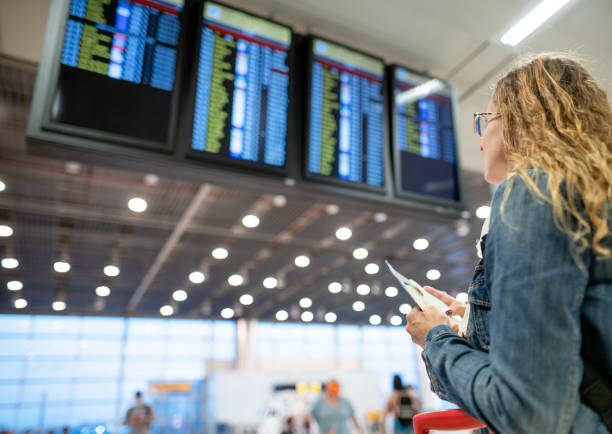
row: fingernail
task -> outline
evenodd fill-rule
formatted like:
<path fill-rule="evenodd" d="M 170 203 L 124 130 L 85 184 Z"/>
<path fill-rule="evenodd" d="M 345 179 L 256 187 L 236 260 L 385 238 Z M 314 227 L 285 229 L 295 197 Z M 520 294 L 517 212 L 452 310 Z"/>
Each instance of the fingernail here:
<path fill-rule="evenodd" d="M 453 312 L 451 311 L 453 310 L 449 309 L 445 311 L 445 314 L 449 316 L 451 316 Z"/>

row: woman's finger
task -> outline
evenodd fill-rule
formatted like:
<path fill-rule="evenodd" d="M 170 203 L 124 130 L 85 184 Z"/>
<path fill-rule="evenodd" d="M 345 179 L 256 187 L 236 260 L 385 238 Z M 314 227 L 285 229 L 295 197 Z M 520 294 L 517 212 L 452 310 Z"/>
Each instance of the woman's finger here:
<path fill-rule="evenodd" d="M 462 317 L 465 311 L 466 307 L 467 306 L 463 303 L 455 300 L 454 302 L 449 305 L 449 310 L 453 311 L 452 312 L 449 316 L 458 315 Z"/>
<path fill-rule="evenodd" d="M 449 306 L 453 303 L 456 302 L 456 299 L 446 293 L 446 292 L 438 290 L 432 287 L 428 286 L 424 286 L 425 291 L 426 291 L 435 297 L 439 299 Z"/>

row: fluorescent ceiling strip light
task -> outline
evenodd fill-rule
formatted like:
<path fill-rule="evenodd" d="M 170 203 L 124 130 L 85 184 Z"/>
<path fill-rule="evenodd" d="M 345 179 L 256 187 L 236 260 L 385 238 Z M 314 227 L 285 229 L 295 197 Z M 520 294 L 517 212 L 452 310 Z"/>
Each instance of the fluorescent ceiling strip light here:
<path fill-rule="evenodd" d="M 568 0 L 544 0 L 501 37 L 501 42 L 506 45 L 515 46 L 519 43 L 553 15 L 570 1 Z"/>

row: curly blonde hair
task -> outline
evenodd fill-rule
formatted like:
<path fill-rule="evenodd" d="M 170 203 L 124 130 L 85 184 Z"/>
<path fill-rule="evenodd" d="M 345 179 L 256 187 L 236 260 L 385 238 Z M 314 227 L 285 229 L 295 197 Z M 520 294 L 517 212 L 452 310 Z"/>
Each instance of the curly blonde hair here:
<path fill-rule="evenodd" d="M 543 54 L 524 61 L 500 79 L 494 89 L 493 98 L 502 114 L 504 149 L 510 172 L 508 176 L 519 174 L 535 197 L 551 204 L 556 225 L 570 237 L 573 246 L 582 251 L 590 246 L 597 255 L 605 257 L 612 256 L 612 251 L 603 244 L 604 238 L 611 235 L 608 221 L 612 199 L 612 110 L 605 91 L 579 62 L 567 55 Z M 535 180 L 528 174 L 527 169 L 542 169 L 548 176 L 546 191 L 542 191 Z M 510 181 L 503 203 L 511 189 Z"/>

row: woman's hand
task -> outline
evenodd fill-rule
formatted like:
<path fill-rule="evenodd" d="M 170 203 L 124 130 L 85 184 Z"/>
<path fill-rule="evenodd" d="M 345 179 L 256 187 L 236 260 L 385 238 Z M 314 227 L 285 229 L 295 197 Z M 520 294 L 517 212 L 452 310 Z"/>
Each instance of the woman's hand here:
<path fill-rule="evenodd" d="M 406 316 L 406 330 L 411 336 L 413 342 L 423 348 L 425 346 L 424 341 L 425 335 L 435 326 L 444 324 L 450 326 L 450 322 L 446 316 L 433 306 L 426 306 L 423 310 L 417 307 L 413 308 Z"/>
<path fill-rule="evenodd" d="M 444 291 L 441 291 L 429 286 L 425 286 L 424 289 L 429 293 L 439 299 L 447 305 L 448 305 L 451 312 L 445 312 L 450 316 L 458 315 L 462 318 L 466 308 L 466 304 L 459 301 L 454 298 Z"/>

